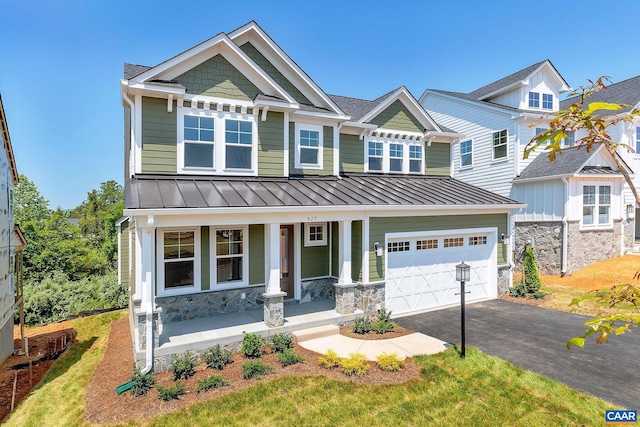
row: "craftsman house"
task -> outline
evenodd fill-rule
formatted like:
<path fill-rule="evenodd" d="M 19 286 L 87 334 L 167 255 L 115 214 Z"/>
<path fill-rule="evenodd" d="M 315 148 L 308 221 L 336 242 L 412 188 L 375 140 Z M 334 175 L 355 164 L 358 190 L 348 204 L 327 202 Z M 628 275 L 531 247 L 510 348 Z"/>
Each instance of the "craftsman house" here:
<path fill-rule="evenodd" d="M 514 260 L 519 267 L 524 247 L 528 243 L 535 249 L 540 270 L 546 274 L 568 274 L 590 263 L 612 257 L 623 252 L 626 238 L 627 243 L 633 239 L 633 218 L 626 212 L 622 181 L 623 176 L 608 153 L 589 153 L 565 149 L 555 162 L 550 164 L 542 146 L 524 160 L 525 148 L 535 135 L 546 129 L 550 115 L 559 109 L 559 96 L 569 90 L 569 86 L 551 63 L 545 60 L 468 93 L 426 89 L 419 101 L 436 122 L 465 136 L 452 145 L 452 177 L 527 204 L 526 210 L 516 211 L 512 218 L 513 235 L 510 240 L 515 252 Z M 573 146 L 578 136 L 571 134 L 562 142 L 568 147 Z M 595 219 L 592 213 L 601 209 L 607 213 Z"/>
<path fill-rule="evenodd" d="M 163 367 L 174 353 L 241 341 L 241 331 L 269 334 L 325 324 L 343 323 L 384 306 L 399 314 L 456 304 L 455 264 L 465 260 L 473 268 L 469 299 L 494 298 L 510 284 L 510 259 L 500 237 L 509 233 L 509 212 L 520 205 L 510 199 L 450 178 L 450 144 L 462 136 L 435 123 L 404 86 L 371 101 L 327 94 L 253 21 L 230 33 L 222 33 L 153 67 L 126 64 L 120 91 L 125 113 L 125 217 L 120 221 L 119 276 L 131 289 L 130 318 L 136 358 L 146 369 Z"/>

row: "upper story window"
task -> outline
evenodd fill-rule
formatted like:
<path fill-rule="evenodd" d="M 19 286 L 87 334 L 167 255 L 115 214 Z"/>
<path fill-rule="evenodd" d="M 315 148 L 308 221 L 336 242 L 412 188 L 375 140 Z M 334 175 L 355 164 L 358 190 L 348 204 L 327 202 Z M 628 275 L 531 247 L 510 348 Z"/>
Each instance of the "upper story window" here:
<path fill-rule="evenodd" d="M 422 143 L 418 141 L 388 140 L 382 138 L 379 140 L 367 140 L 366 162 L 366 171 L 371 172 L 400 173 L 423 173 L 424 156 L 424 152 Z"/>
<path fill-rule="evenodd" d="M 540 107 L 540 93 L 536 92 L 529 92 L 528 97 L 528 103 L 529 107 L 538 108 Z"/>
<path fill-rule="evenodd" d="M 462 168 L 472 166 L 473 162 L 473 147 L 472 140 L 467 140 L 460 143 L 460 167 Z"/>
<path fill-rule="evenodd" d="M 542 108 L 545 109 L 553 109 L 553 95 L 551 94 L 543 94 L 542 97 Z"/>
<path fill-rule="evenodd" d="M 318 125 L 305 124 L 301 123 L 296 123 L 295 128 L 296 147 L 295 154 L 295 167 L 299 169 L 322 169 L 323 165 L 323 127 Z"/>
<path fill-rule="evenodd" d="M 575 132 L 571 131 L 567 131 L 566 133 L 567 137 L 562 139 L 562 145 L 570 147 L 575 145 Z"/>
<path fill-rule="evenodd" d="M 255 174 L 257 170 L 257 139 L 255 130 L 256 120 L 252 115 L 185 108 L 178 108 L 178 173 L 206 174 L 210 173 L 249 174 Z"/>
<path fill-rule="evenodd" d="M 503 159 L 507 157 L 507 149 L 508 133 L 506 129 L 500 131 L 492 133 L 493 145 L 493 160 Z"/>
<path fill-rule="evenodd" d="M 635 144 L 635 148 L 636 154 L 640 154 L 640 126 L 638 126 L 637 128 L 636 126 Z"/>
<path fill-rule="evenodd" d="M 583 203 L 582 226 L 611 226 L 611 221 L 610 211 L 611 207 L 611 186 L 607 185 L 583 185 Z"/>

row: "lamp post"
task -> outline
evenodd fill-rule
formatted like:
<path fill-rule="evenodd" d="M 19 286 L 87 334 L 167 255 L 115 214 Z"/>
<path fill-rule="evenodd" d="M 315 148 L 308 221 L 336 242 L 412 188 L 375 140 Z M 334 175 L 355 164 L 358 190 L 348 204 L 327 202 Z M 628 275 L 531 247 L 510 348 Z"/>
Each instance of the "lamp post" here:
<path fill-rule="evenodd" d="M 465 359 L 465 294 L 470 292 L 465 292 L 465 282 L 468 282 L 470 279 L 470 266 L 462 262 L 456 266 L 456 281 L 461 283 L 461 290 L 460 294 L 461 298 L 461 358 Z"/>

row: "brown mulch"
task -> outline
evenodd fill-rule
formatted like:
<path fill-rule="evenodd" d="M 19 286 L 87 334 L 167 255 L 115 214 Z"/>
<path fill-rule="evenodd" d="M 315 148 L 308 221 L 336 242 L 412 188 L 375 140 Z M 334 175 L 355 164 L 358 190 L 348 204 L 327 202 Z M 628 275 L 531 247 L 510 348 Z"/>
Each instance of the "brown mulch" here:
<path fill-rule="evenodd" d="M 338 370 L 321 368 L 318 361 L 319 354 L 295 345 L 295 351 L 306 359 L 304 363 L 282 367 L 275 354 L 266 354 L 260 359 L 265 363 L 275 368 L 275 372 L 261 379 L 242 379 L 242 364 L 247 361 L 238 352 L 233 355 L 234 362 L 221 371 L 209 369 L 202 363 L 196 370 L 196 375 L 188 380 L 181 381 L 188 392 L 177 400 L 164 402 L 159 399 L 157 390 L 153 389 L 145 396 L 134 397 L 129 391 L 117 397 L 115 387 L 128 381 L 132 373 L 133 355 L 128 320 L 122 319 L 113 322 L 104 358 L 98 367 L 88 387 L 85 397 L 85 419 L 94 424 L 119 423 L 131 420 L 143 421 L 160 414 L 171 412 L 194 403 L 211 399 L 252 386 L 259 382 L 287 376 L 316 376 L 321 375 L 334 380 L 349 381 L 367 386 L 402 383 L 420 377 L 420 369 L 416 362 L 411 359 L 407 359 L 403 370 L 399 372 L 384 372 L 374 363 L 370 363 L 371 368 L 365 376 L 360 378 L 348 377 Z M 198 393 L 194 391 L 198 380 L 206 378 L 212 375 L 220 375 L 231 384 L 214 390 Z M 156 382 L 166 387 L 175 385 L 171 372 L 161 372 L 156 374 Z"/>
<path fill-rule="evenodd" d="M 536 306 L 544 306 L 545 301 L 544 298 L 533 298 L 519 297 L 507 294 L 500 296 L 500 299 L 512 302 L 529 305 Z"/>
<path fill-rule="evenodd" d="M 340 328 L 340 334 L 347 337 L 364 340 L 378 340 L 395 338 L 411 334 L 416 332 L 399 326 L 395 327 L 393 331 L 383 334 L 379 334 L 373 331 L 363 334 L 353 333 L 353 326 L 344 326 Z"/>

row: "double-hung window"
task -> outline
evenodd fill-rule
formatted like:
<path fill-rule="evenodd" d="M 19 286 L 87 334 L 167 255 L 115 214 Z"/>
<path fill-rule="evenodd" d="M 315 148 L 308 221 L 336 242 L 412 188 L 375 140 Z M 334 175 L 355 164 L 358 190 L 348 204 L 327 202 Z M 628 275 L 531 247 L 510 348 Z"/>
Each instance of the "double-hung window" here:
<path fill-rule="evenodd" d="M 529 92 L 528 97 L 528 103 L 529 107 L 538 108 L 539 108 L 540 104 L 540 93 L 536 92 Z"/>
<path fill-rule="evenodd" d="M 638 126 L 637 128 L 636 126 L 635 141 L 635 149 L 636 153 L 634 154 L 639 155 L 640 153 L 640 126 Z"/>
<path fill-rule="evenodd" d="M 207 168 L 214 168 L 214 119 L 211 117 L 195 116 L 188 115 L 184 117 L 184 126 L 183 130 L 184 142 L 184 167 Z"/>
<path fill-rule="evenodd" d="M 230 169 L 251 169 L 252 159 L 252 142 L 253 138 L 252 123 L 253 122 L 227 119 L 225 121 L 225 143 L 226 147 L 225 158 L 225 168 Z"/>
<path fill-rule="evenodd" d="M 383 171 L 383 143 L 379 141 L 368 141 L 368 171 Z"/>
<path fill-rule="evenodd" d="M 365 170 L 369 172 L 399 173 L 404 174 L 420 174 L 424 172 L 424 150 L 423 143 L 419 141 L 404 139 L 375 138 L 366 141 L 365 165 Z"/>
<path fill-rule="evenodd" d="M 200 287 L 199 277 L 200 273 L 199 252 L 200 237 L 199 228 L 189 229 L 158 230 L 157 234 L 158 244 L 158 290 L 160 295 L 174 294 L 181 293 L 199 291 Z"/>
<path fill-rule="evenodd" d="M 215 276 L 217 285 L 234 284 L 245 284 L 247 275 L 246 269 L 247 263 L 245 259 L 246 255 L 246 244 L 245 240 L 247 232 L 244 228 L 215 229 Z"/>
<path fill-rule="evenodd" d="M 468 167 L 473 165 L 473 149 L 472 140 L 467 140 L 460 143 L 460 168 Z"/>
<path fill-rule="evenodd" d="M 575 145 L 575 132 L 573 131 L 566 131 L 566 136 L 567 137 L 562 139 L 562 145 L 565 146 L 570 147 Z"/>
<path fill-rule="evenodd" d="M 607 226 L 611 224 L 611 217 L 610 213 L 611 205 L 611 186 L 605 185 L 583 185 L 583 203 L 582 226 Z"/>
<path fill-rule="evenodd" d="M 389 146 L 389 168 L 390 172 L 403 172 L 403 144 L 391 143 Z"/>
<path fill-rule="evenodd" d="M 296 149 L 295 154 L 295 167 L 299 169 L 322 169 L 323 165 L 323 126 L 300 123 L 296 123 L 295 126 Z"/>
<path fill-rule="evenodd" d="M 508 134 L 507 129 L 492 133 L 493 147 L 493 159 L 495 160 L 502 159 L 507 157 L 507 148 Z"/>
<path fill-rule="evenodd" d="M 551 94 L 543 94 L 542 97 L 542 108 L 545 109 L 553 109 L 553 95 Z"/>
<path fill-rule="evenodd" d="M 409 145 L 409 173 L 422 173 L 423 170 L 422 163 L 423 156 L 422 151 L 422 145 Z"/>

